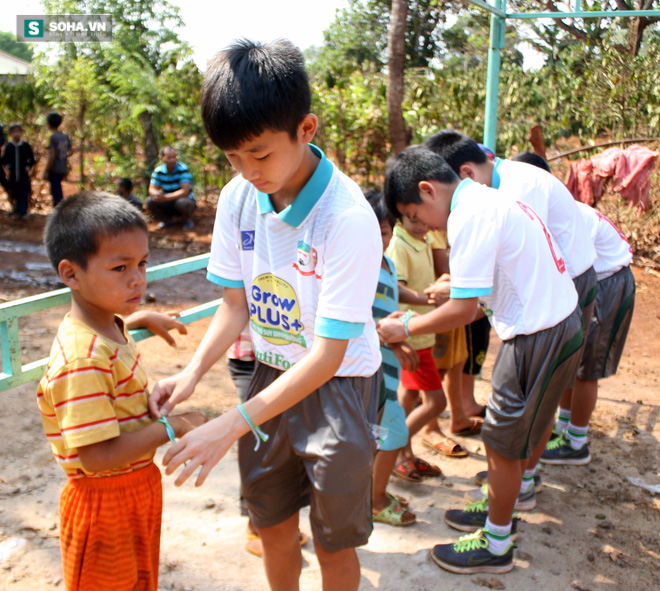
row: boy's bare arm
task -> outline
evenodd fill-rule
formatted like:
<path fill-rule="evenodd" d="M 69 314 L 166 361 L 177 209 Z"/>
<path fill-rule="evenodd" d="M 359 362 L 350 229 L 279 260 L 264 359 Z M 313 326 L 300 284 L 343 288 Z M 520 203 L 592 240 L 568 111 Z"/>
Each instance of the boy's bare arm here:
<path fill-rule="evenodd" d="M 316 336 L 310 353 L 253 398 L 246 402 L 243 407 L 255 425 L 259 425 L 288 409 L 330 380 L 341 366 L 349 341 L 324 338 Z M 190 460 L 188 466 L 183 469 L 174 484 L 180 486 L 201 465 L 201 469 L 195 484 L 201 486 L 211 470 L 239 437 L 249 432 L 249 427 L 237 409 L 233 409 L 186 436 L 168 451 L 163 461 L 167 467 L 166 474 L 170 474 L 186 461 Z"/>
<path fill-rule="evenodd" d="M 417 292 L 407 287 L 406 282 L 402 281 L 398 281 L 399 289 L 399 301 L 400 303 L 416 305 L 429 305 L 429 299 L 427 295 L 422 293 Z"/>
<path fill-rule="evenodd" d="M 176 319 L 179 313 L 173 312 L 169 312 L 166 314 L 148 310 L 141 310 L 131 314 L 124 319 L 124 323 L 128 329 L 132 329 L 145 328 L 149 330 L 155 335 L 159 336 L 165 340 L 171 347 L 176 345 L 174 338 L 170 335 L 168 331 L 174 329 L 183 335 L 187 335 L 187 329 L 185 325 Z"/>
<path fill-rule="evenodd" d="M 161 423 L 153 423 L 143 428 L 132 432 L 126 432 L 115 438 L 78 448 L 79 457 L 84 468 L 90 472 L 102 472 L 118 468 L 131 463 L 169 441 L 165 426 Z M 170 417 L 169 421 L 177 437 L 181 437 L 193 429 L 203 424 L 206 420 L 200 412 L 190 412 Z"/>
<path fill-rule="evenodd" d="M 471 323 L 475 318 L 479 309 L 477 297 L 462 299 L 454 298 L 429 313 L 422 315 L 416 315 L 410 318 L 408 325 L 409 335 L 434 334 L 446 332 Z M 380 337 L 384 342 L 391 343 L 401 342 L 407 339 L 404 326 L 400 319 L 391 315 L 379 321 L 377 329 Z"/>
<path fill-rule="evenodd" d="M 163 414 L 167 415 L 178 403 L 188 398 L 193 392 L 198 382 L 203 376 L 224 354 L 227 350 L 237 339 L 248 322 L 249 317 L 246 297 L 244 288 L 225 288 L 223 302 L 216 312 L 209 327 L 206 332 L 192 359 L 180 373 L 160 381 L 155 384 L 149 399 L 149 408 L 152 416 L 157 419 Z"/>

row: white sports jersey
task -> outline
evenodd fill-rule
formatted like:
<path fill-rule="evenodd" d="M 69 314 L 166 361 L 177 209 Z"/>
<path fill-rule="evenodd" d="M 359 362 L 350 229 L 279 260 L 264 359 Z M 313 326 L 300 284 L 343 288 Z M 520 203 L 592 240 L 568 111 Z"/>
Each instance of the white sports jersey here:
<path fill-rule="evenodd" d="M 492 187 L 506 193 L 510 197 L 530 205 L 542 220 L 558 244 L 571 279 L 579 276 L 592 266 L 596 258 L 596 254 L 593 244 L 589 238 L 587 227 L 575 206 L 576 202 L 564 184 L 550 173 L 527 163 L 496 159 L 493 171 Z"/>
<path fill-rule="evenodd" d="M 285 370 L 304 357 L 311 348 L 315 336 L 349 340 L 348 348 L 337 376 L 372 376 L 381 365 L 380 347 L 371 310 L 375 295 L 383 253 L 379 226 L 376 217 L 357 184 L 336 169 L 319 149 L 311 147 L 321 159 L 315 172 L 291 205 L 277 214 L 268 195 L 257 191 L 252 184 L 240 177 L 235 178 L 223 189 L 218 204 L 208 268 L 208 279 L 225 287 L 245 288 L 250 314 L 250 329 L 256 358 L 262 363 Z"/>
<path fill-rule="evenodd" d="M 633 254 L 632 248 L 619 228 L 604 215 L 600 212 L 583 203 L 577 202 L 578 207 L 587 225 L 597 253 L 597 258 L 594 265 L 598 281 L 605 279 L 614 274 L 631 263 Z"/>
<path fill-rule="evenodd" d="M 569 316 L 577 306 L 578 296 L 556 244 L 541 219 L 530 206 L 521 201 L 503 196 L 495 190 L 465 178 L 455 190 L 448 220 L 448 239 L 450 246 L 451 298 L 478 297 L 481 305 L 500 338 L 506 340 L 521 334 L 532 334 L 555 326 Z"/>

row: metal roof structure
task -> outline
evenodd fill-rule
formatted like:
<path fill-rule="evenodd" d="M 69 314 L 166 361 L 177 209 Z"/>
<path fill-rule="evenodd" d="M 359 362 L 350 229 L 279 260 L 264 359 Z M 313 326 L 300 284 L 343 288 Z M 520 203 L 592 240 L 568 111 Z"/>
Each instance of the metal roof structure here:
<path fill-rule="evenodd" d="M 491 150 L 495 151 L 497 131 L 498 94 L 501 64 L 501 50 L 504 46 L 506 23 L 507 19 L 550 19 L 559 20 L 567 18 L 576 18 L 580 19 L 610 17 L 617 18 L 626 18 L 651 16 L 660 17 L 660 10 L 655 9 L 645 10 L 582 10 L 582 0 L 567 0 L 566 4 L 572 7 L 572 11 L 508 13 L 506 9 L 506 0 L 469 0 L 470 3 L 491 13 L 486 95 L 484 136 L 483 143 Z"/>

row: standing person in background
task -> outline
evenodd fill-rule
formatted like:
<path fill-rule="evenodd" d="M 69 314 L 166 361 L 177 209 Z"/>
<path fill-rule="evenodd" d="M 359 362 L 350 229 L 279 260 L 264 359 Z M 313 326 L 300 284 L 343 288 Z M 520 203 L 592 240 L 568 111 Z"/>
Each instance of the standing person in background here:
<path fill-rule="evenodd" d="M 5 171 L 3 166 L 0 166 L 0 185 L 9 195 L 9 185 L 7 180 Z M 0 124 L 0 159 L 2 155 L 2 150 L 7 141 L 6 136 L 4 130 L 4 125 Z"/>
<path fill-rule="evenodd" d="M 196 207 L 196 202 L 192 191 L 193 179 L 188 167 L 177 160 L 177 153 L 174 148 L 167 146 L 160 150 L 160 158 L 163 162 L 153 172 L 148 190 L 149 196 L 146 202 L 146 207 L 153 217 L 160 221 L 158 229 L 163 229 L 169 227 L 177 216 L 182 221 L 184 229 L 191 229 L 195 226 L 191 219 Z"/>
<path fill-rule="evenodd" d="M 9 128 L 11 141 L 6 145 L 0 162 L 8 174 L 9 195 L 13 206 L 13 215 L 22 219 L 27 215 L 31 188 L 30 172 L 36 162 L 30 144 L 22 139 L 23 129 L 21 123 L 13 122 Z"/>
<path fill-rule="evenodd" d="M 43 175 L 43 179 L 49 181 L 51 188 L 52 202 L 54 207 L 63 199 L 62 182 L 68 173 L 68 158 L 71 148 L 71 142 L 69 136 L 65 133 L 58 131 L 63 119 L 59 113 L 55 112 L 48 112 L 46 119 L 49 129 L 52 133 L 48 146 L 48 156 L 46 166 Z"/>

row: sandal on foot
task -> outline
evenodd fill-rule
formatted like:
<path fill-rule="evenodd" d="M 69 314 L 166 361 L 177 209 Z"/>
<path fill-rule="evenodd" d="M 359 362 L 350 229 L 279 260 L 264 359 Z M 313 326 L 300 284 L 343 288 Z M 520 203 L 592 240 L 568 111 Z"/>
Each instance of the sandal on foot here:
<path fill-rule="evenodd" d="M 399 504 L 404 507 L 409 507 L 409 501 L 405 498 L 399 495 L 392 494 L 388 492 L 385 492 L 386 496 L 391 500 L 395 501 Z"/>
<path fill-rule="evenodd" d="M 416 516 L 405 507 L 399 504 L 396 500 L 392 500 L 390 504 L 384 509 L 377 513 L 373 513 L 372 516 L 373 521 L 383 523 L 397 527 L 403 527 L 413 525 L 416 521 Z"/>
<path fill-rule="evenodd" d="M 417 471 L 419 472 L 422 477 L 438 477 L 442 475 L 442 471 L 438 466 L 431 464 L 420 458 L 414 458 L 413 462 Z"/>
<path fill-rule="evenodd" d="M 442 435 L 442 438 L 434 444 L 434 443 L 426 439 L 422 439 L 422 444 L 433 451 L 443 454 L 449 457 L 465 457 L 469 455 L 467 451 L 459 444 L 448 437 Z"/>
<path fill-rule="evenodd" d="M 406 460 L 395 467 L 392 472 L 395 476 L 404 480 L 411 482 L 421 482 L 422 476 L 416 468 L 412 460 Z"/>
<path fill-rule="evenodd" d="M 461 430 L 457 431 L 451 431 L 452 435 L 463 436 L 468 436 L 480 434 L 482 429 L 483 421 L 480 417 L 469 417 L 471 422 L 471 426 Z"/>

